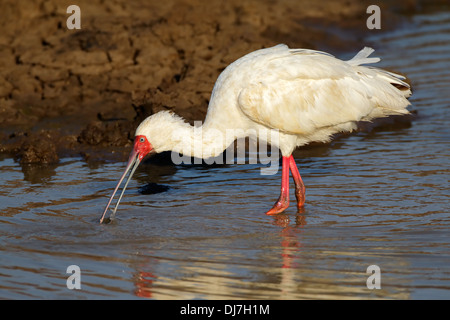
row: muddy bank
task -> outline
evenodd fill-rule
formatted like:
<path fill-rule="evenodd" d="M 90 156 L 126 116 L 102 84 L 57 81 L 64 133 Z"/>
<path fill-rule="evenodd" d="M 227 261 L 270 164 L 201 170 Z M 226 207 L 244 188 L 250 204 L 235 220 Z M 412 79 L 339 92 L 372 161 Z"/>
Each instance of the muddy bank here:
<path fill-rule="evenodd" d="M 364 34 L 380 31 L 366 29 L 368 1 L 351 0 L 333 1 L 314 1 L 286 0 L 277 2 L 256 0 L 204 1 L 187 0 L 181 1 L 76 1 L 81 10 L 81 30 L 69 30 L 66 26 L 67 8 L 74 1 L 46 1 L 38 0 L 22 2 L 4 0 L 0 5 L 0 129 L 0 152 L 14 157 L 22 163 L 54 163 L 64 156 L 82 156 L 87 160 L 122 160 L 126 158 L 137 125 L 144 117 L 161 110 L 172 110 L 190 121 L 204 118 L 212 88 L 219 73 L 230 63 L 248 52 L 280 43 L 285 43 L 292 47 L 303 47 L 337 52 L 345 50 L 358 51 L 363 45 Z M 402 13 L 421 9 L 422 3 L 405 1 L 394 6 L 383 2 L 379 4 L 382 10 L 382 25 L 384 29 L 394 27 Z"/>

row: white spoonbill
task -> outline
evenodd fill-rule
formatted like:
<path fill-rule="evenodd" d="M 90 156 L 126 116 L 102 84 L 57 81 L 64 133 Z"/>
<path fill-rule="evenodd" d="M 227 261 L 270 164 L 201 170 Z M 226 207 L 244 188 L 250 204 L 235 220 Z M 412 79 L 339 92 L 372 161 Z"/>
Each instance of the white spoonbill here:
<path fill-rule="evenodd" d="M 367 67 L 361 65 L 379 62 L 380 58 L 368 57 L 375 50 L 366 47 L 348 61 L 342 61 L 327 53 L 308 49 L 291 49 L 282 44 L 269 48 L 257 50 L 242 57 L 231 64 L 220 74 L 213 89 L 205 120 L 201 128 L 201 134 L 196 134 L 198 130 L 173 113 L 162 111 L 148 117 L 137 128 L 133 147 L 125 171 L 119 181 L 99 221 L 104 222 L 107 210 L 127 173 L 131 172 L 111 216 L 113 217 L 129 181 L 142 159 L 151 152 L 173 151 L 200 158 L 219 155 L 240 136 L 220 134 L 233 129 L 244 134 L 250 129 L 257 133 L 257 138 L 277 136 L 276 141 L 269 141 L 273 146 L 278 148 L 282 154 L 281 195 L 267 214 L 272 215 L 284 211 L 289 205 L 289 171 L 293 177 L 298 208 L 303 207 L 305 200 L 305 188 L 292 154 L 295 148 L 315 141 L 328 142 L 332 135 L 338 132 L 348 132 L 354 130 L 358 121 L 369 121 L 374 118 L 400 114 L 407 114 L 408 98 L 411 94 L 410 88 L 403 76 L 374 67 Z"/>

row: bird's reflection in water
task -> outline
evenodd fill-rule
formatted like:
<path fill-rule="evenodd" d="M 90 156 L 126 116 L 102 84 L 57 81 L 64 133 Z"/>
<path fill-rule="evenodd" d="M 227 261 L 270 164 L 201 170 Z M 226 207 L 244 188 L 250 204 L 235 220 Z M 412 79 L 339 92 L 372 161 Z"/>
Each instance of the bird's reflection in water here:
<path fill-rule="evenodd" d="M 153 294 L 151 289 L 154 281 L 155 281 L 157 277 L 152 273 L 151 272 L 139 271 L 137 277 L 135 281 L 135 295 L 139 297 L 148 298 L 152 298 Z"/>
<path fill-rule="evenodd" d="M 281 227 L 281 242 L 279 247 L 275 245 L 280 255 L 280 264 L 273 271 L 279 275 L 279 285 L 281 289 L 281 295 L 288 294 L 295 292 L 297 269 L 300 267 L 294 262 L 300 258 L 302 245 L 300 236 L 306 223 L 305 209 L 301 208 L 295 215 L 283 213 L 277 215 L 271 216 L 270 223 L 277 226 Z M 135 288 L 134 292 L 136 296 L 144 298 L 157 299 L 163 298 L 166 299 L 171 297 L 167 291 L 167 287 L 176 286 L 180 289 L 179 295 L 183 291 L 187 297 L 194 297 L 196 292 L 190 292 L 191 288 L 186 287 L 186 283 L 195 282 L 204 283 L 208 281 L 219 281 L 220 286 L 225 284 L 220 282 L 222 278 L 229 281 L 230 273 L 224 269 L 222 274 L 215 274 L 214 279 L 207 277 L 207 273 L 208 264 L 197 266 L 190 270 L 196 270 L 197 274 L 191 278 L 191 277 L 180 279 L 166 283 L 167 279 L 162 275 L 158 276 L 155 270 L 156 266 L 162 261 L 152 258 L 153 254 L 149 254 L 146 259 L 146 262 L 137 267 L 134 279 Z M 179 273 L 183 273 L 183 268 L 181 268 Z M 294 222 L 290 223 L 292 218 L 294 218 Z M 208 288 L 212 290 L 215 288 Z"/>
<path fill-rule="evenodd" d="M 306 225 L 305 208 L 303 207 L 297 210 L 295 217 L 295 221 L 292 225 L 290 215 L 283 213 L 274 216 L 273 224 L 282 227 L 281 234 L 282 239 L 281 244 L 281 254 L 282 268 L 295 268 L 295 264 L 294 261 L 301 249 L 302 245 L 299 239 L 299 235 L 304 229 L 302 228 Z"/>
<path fill-rule="evenodd" d="M 284 297 L 290 296 L 290 294 L 295 293 L 297 289 L 297 273 L 296 269 L 300 268 L 297 262 L 301 259 L 300 255 L 301 255 L 303 243 L 302 244 L 300 234 L 304 231 L 304 227 L 307 223 L 305 214 L 306 212 L 304 207 L 301 207 L 296 213 L 294 222 L 291 224 L 291 215 L 283 213 L 277 215 L 273 217 L 274 219 L 273 224 L 282 227 L 280 234 L 281 235 L 280 256 L 280 267 L 279 272 L 280 280 L 279 287 L 281 290 L 281 296 Z"/>
<path fill-rule="evenodd" d="M 284 228 L 286 228 L 282 230 L 293 228 L 290 226 L 291 220 L 291 219 L 289 215 L 285 213 L 281 213 L 273 216 L 273 224 Z M 300 228 L 306 225 L 305 208 L 303 207 L 299 209 L 298 209 L 296 214 L 295 217 L 295 221 L 294 228 Z"/>

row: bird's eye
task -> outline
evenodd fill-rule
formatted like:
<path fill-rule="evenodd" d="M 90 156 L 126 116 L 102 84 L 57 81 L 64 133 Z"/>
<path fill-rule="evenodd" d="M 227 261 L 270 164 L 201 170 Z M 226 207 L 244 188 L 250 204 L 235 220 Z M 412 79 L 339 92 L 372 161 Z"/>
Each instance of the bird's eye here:
<path fill-rule="evenodd" d="M 141 137 L 139 141 L 142 143 L 145 142 L 145 138 Z"/>

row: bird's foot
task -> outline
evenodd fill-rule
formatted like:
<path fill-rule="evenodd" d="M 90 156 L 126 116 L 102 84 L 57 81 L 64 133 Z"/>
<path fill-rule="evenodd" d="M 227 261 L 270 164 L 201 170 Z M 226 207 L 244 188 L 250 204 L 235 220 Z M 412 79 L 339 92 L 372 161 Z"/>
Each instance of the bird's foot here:
<path fill-rule="evenodd" d="M 273 215 L 278 214 L 286 210 L 289 206 L 289 200 L 280 198 L 268 212 L 266 212 L 266 215 Z"/>
<path fill-rule="evenodd" d="M 305 203 L 305 189 L 303 185 L 303 188 L 296 188 L 295 193 L 295 194 L 297 201 L 297 207 L 299 210 L 303 208 Z"/>

